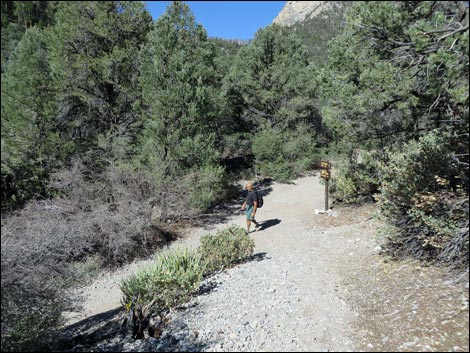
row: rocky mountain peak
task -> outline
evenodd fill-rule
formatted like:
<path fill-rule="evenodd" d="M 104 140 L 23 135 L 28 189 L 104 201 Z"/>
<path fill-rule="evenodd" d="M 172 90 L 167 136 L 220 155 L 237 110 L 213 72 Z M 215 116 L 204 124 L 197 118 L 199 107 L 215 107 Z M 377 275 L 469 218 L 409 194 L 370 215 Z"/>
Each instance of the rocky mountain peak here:
<path fill-rule="evenodd" d="M 321 13 L 333 7 L 334 3 L 341 4 L 341 1 L 287 1 L 282 10 L 272 22 L 275 23 L 286 26 L 291 26 L 306 19 L 310 17 L 316 17 Z"/>

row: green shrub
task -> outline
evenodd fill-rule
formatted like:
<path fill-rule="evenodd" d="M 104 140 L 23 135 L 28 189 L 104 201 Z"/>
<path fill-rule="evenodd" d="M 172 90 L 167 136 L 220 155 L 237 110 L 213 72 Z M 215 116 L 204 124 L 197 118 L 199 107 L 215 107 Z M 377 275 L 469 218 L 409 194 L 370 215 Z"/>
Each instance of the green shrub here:
<path fill-rule="evenodd" d="M 458 175 L 458 167 L 452 156 L 448 138 L 432 133 L 423 137 L 417 142 L 413 141 L 404 146 L 403 151 L 391 152 L 388 163 L 383 163 L 379 164 L 383 182 L 381 189 L 381 194 L 379 198 L 382 214 L 393 223 L 397 222 L 407 213 L 413 203 L 413 199 L 421 192 L 435 192 L 446 189 L 436 181 L 436 177 L 442 178 L 446 180 L 453 179 Z"/>
<path fill-rule="evenodd" d="M 395 253 L 403 253 L 426 259 L 439 259 L 446 262 L 457 263 L 468 263 L 468 198 L 465 171 L 459 164 L 452 154 L 453 137 L 434 132 L 424 136 L 418 141 L 413 141 L 407 144 L 402 151 L 391 153 L 389 162 L 380 164 L 383 182 L 378 200 L 382 217 L 385 221 L 394 226 L 395 231 L 388 234 L 390 249 Z"/>
<path fill-rule="evenodd" d="M 101 269 L 101 260 L 99 254 L 94 254 L 87 257 L 82 261 L 77 261 L 73 262 L 69 265 L 67 270 L 71 275 L 78 282 L 82 285 L 86 283 L 90 283 L 99 273 Z"/>
<path fill-rule="evenodd" d="M 341 174 L 336 177 L 332 179 L 332 185 L 329 190 L 333 193 L 337 200 L 342 201 L 346 203 L 355 203 L 358 199 L 358 191 L 353 178 L 348 176 L 344 174 Z"/>
<path fill-rule="evenodd" d="M 194 173 L 188 174 L 185 180 L 185 189 L 188 190 L 190 206 L 199 211 L 203 211 L 206 210 L 223 195 L 224 190 L 226 183 L 224 167 L 219 166 L 207 166 Z"/>
<path fill-rule="evenodd" d="M 179 305 L 187 301 L 191 293 L 197 289 L 205 271 L 205 265 L 200 256 L 197 252 L 185 249 L 183 250 L 179 249 L 169 251 L 156 255 L 155 261 L 148 267 L 138 272 L 125 280 L 121 283 L 120 288 L 123 294 L 122 303 L 126 308 L 130 309 L 132 305 L 138 304 L 142 304 L 146 305 L 151 303 L 153 310 L 160 314 L 165 310 Z"/>
<path fill-rule="evenodd" d="M 339 201 L 347 203 L 355 203 L 362 199 L 371 200 L 374 194 L 378 191 L 380 180 L 378 173 L 378 168 L 379 156 L 374 152 L 360 151 L 358 155 L 353 156 L 350 161 L 339 166 L 336 173 L 337 175 L 332 178 L 331 182 L 330 191 L 335 197 Z"/>
<path fill-rule="evenodd" d="M 206 235 L 201 238 L 201 244 L 199 249 L 199 253 L 205 264 L 208 272 L 220 270 L 229 266 L 238 261 L 251 255 L 254 249 L 254 240 L 248 235 L 244 229 L 238 226 L 232 225 L 221 230 L 217 231 L 215 235 Z"/>
<path fill-rule="evenodd" d="M 134 316 L 142 321 L 145 316 L 156 313 L 161 317 L 166 310 L 180 305 L 189 300 L 190 296 L 198 287 L 203 275 L 228 266 L 252 254 L 254 249 L 254 242 L 242 228 L 232 225 L 212 235 L 202 236 L 201 245 L 197 252 L 186 249 L 171 250 L 158 254 L 152 264 L 121 282 L 120 286 L 123 296 L 121 300 L 122 305 L 128 310 L 133 310 Z"/>
<path fill-rule="evenodd" d="M 255 157 L 255 164 L 258 173 L 265 177 L 269 177 L 282 182 L 288 181 L 313 167 L 319 158 L 315 146 L 315 139 L 313 134 L 307 127 L 300 125 L 295 131 L 286 131 L 282 132 L 273 128 L 267 128 L 257 134 L 252 145 L 252 151 Z"/>

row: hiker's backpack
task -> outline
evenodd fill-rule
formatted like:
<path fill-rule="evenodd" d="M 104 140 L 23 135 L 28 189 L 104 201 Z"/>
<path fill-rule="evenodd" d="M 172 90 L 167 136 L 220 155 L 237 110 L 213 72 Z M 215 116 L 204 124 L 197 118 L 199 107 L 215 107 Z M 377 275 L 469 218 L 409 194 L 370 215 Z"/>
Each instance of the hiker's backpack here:
<path fill-rule="evenodd" d="M 257 208 L 261 208 L 263 206 L 264 202 L 263 198 L 260 192 L 256 192 L 257 196 Z"/>

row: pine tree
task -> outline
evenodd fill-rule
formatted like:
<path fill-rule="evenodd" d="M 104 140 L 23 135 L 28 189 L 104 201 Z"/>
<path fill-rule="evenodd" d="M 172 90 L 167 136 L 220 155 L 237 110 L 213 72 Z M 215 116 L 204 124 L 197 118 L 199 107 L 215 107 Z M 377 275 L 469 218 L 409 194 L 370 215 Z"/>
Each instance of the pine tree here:
<path fill-rule="evenodd" d="M 255 156 L 258 171 L 262 174 L 282 180 L 287 180 L 313 163 L 316 140 L 315 135 L 321 132 L 321 118 L 316 107 L 316 96 L 315 67 L 309 63 L 307 50 L 291 29 L 276 25 L 272 25 L 257 32 L 253 41 L 247 46 L 240 49 L 232 69 L 225 80 L 225 90 L 232 109 L 236 130 L 245 132 L 244 136 L 252 147 L 251 151 Z"/>
<path fill-rule="evenodd" d="M 145 37 L 151 25 L 151 17 L 141 2 L 115 1 L 101 1 L 97 2 L 60 2 L 56 16 L 56 24 L 50 31 L 49 42 L 51 50 L 51 65 L 53 69 L 55 86 L 59 94 L 57 98 L 58 102 L 60 128 L 76 143 L 76 151 L 80 156 L 87 152 L 91 154 L 91 163 L 96 163 L 106 155 L 111 143 L 118 137 L 131 139 L 136 136 L 140 123 L 140 90 L 138 86 L 139 64 L 135 56 L 141 46 L 145 41 Z"/>
<path fill-rule="evenodd" d="M 332 117 L 353 127 L 346 138 L 361 141 L 375 147 L 383 148 L 389 145 L 406 142 L 410 138 L 416 139 L 422 133 L 440 127 L 450 111 L 462 115 L 462 106 L 468 103 L 468 55 L 462 54 L 468 52 L 468 21 L 465 25 L 465 10 L 460 3 L 438 2 L 434 4 L 429 2 L 365 2 L 355 4 L 348 12 L 346 30 L 332 43 L 329 65 L 323 76 L 325 95 L 330 103 Z"/>
<path fill-rule="evenodd" d="M 244 108 L 243 113 L 251 124 L 260 127 L 276 127 L 282 130 L 293 127 L 301 121 L 319 127 L 319 117 L 311 100 L 314 90 L 314 83 L 311 79 L 313 67 L 309 65 L 307 52 L 305 47 L 290 29 L 277 25 L 272 25 L 257 32 L 252 43 L 239 51 L 237 60 L 229 76 L 227 85 L 234 95 L 236 90 L 240 94 L 239 99 Z"/>
<path fill-rule="evenodd" d="M 26 29 L 35 26 L 43 28 L 53 24 L 57 1 L 1 1 L 1 69 L 4 73 L 4 68 L 11 54 L 20 40 Z"/>
<path fill-rule="evenodd" d="M 360 163 L 352 154 L 350 162 L 335 183 L 345 197 L 354 200 L 361 196 L 375 194 L 383 218 L 391 226 L 386 230 L 392 252 L 411 254 L 419 258 L 435 259 L 456 264 L 468 264 L 468 254 L 469 132 L 469 100 L 468 81 L 469 51 L 468 3 L 462 2 L 360 2 L 353 5 L 347 15 L 347 23 L 343 32 L 333 43 L 327 68 L 322 73 L 322 88 L 327 103 L 324 110 L 325 121 L 349 147 L 366 150 Z"/>
<path fill-rule="evenodd" d="M 141 50 L 140 59 L 142 68 L 141 81 L 144 102 L 146 107 L 145 118 L 145 127 L 141 141 L 141 158 L 145 166 L 150 169 L 155 176 L 155 181 L 164 191 L 173 186 L 176 181 L 189 175 L 195 175 L 186 187 L 200 196 L 193 198 L 193 204 L 200 202 L 196 207 L 205 208 L 211 198 L 210 194 L 217 188 L 223 171 L 218 166 L 218 154 L 215 147 L 217 124 L 220 107 L 220 96 L 215 59 L 216 52 L 213 44 L 209 42 L 204 28 L 196 23 L 188 5 L 180 2 L 173 2 L 155 24 L 154 29 L 148 34 L 148 44 Z M 212 187 L 207 178 L 213 181 Z"/>
<path fill-rule="evenodd" d="M 20 202 L 29 198 L 36 194 L 44 194 L 47 181 L 47 175 L 60 160 L 60 151 L 65 151 L 64 145 L 59 149 L 59 136 L 55 120 L 56 112 L 55 93 L 51 84 L 51 70 L 49 65 L 46 44 L 46 39 L 42 30 L 34 27 L 27 30 L 7 66 L 6 71 L 2 76 L 1 105 L 2 117 L 1 121 L 2 141 L 1 163 L 2 167 L 2 199 Z"/>

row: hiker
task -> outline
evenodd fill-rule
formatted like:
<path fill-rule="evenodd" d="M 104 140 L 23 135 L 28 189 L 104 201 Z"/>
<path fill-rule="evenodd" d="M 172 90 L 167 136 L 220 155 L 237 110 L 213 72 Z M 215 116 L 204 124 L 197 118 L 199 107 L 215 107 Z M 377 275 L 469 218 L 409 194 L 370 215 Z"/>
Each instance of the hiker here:
<path fill-rule="evenodd" d="M 258 205 L 258 196 L 257 192 L 253 190 L 253 182 L 247 182 L 245 186 L 246 190 L 248 191 L 246 199 L 241 208 L 242 212 L 246 208 L 247 230 L 248 234 L 250 231 L 251 222 L 255 223 L 255 231 L 259 229 L 262 226 L 254 219 Z"/>

